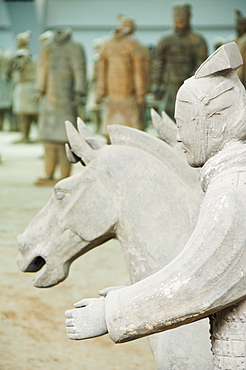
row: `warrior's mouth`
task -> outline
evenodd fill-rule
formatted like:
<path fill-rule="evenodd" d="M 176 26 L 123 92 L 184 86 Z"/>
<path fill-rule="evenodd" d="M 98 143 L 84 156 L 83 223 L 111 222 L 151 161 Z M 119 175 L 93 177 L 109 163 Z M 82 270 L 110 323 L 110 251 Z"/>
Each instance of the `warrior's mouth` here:
<path fill-rule="evenodd" d="M 27 267 L 25 270 L 25 272 L 38 272 L 46 263 L 46 262 L 43 257 L 39 256 L 38 256 L 36 257 L 32 260 L 32 261 Z"/>

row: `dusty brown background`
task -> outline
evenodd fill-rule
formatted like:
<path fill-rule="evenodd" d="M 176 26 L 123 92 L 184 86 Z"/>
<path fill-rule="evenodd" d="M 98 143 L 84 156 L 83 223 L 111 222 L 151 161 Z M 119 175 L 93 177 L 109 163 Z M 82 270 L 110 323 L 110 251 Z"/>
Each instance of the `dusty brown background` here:
<path fill-rule="evenodd" d="M 116 345 L 106 336 L 85 341 L 70 341 L 66 335 L 64 321 L 64 311 L 73 307 L 73 303 L 83 298 L 96 297 L 99 289 L 109 286 L 130 284 L 120 247 L 116 241 L 111 241 L 100 247 L 93 250 L 73 263 L 69 276 L 66 281 L 55 287 L 46 289 L 37 289 L 32 286 L 32 274 L 25 274 L 20 272 L 16 264 L 17 249 L 16 238 L 47 201 L 52 193 L 53 189 L 33 186 L 33 184 L 38 177 L 43 175 L 42 144 L 12 144 L 21 135 L 5 131 L 0 133 L 0 210 L 1 252 L 0 279 L 1 289 L 0 312 L 1 319 L 0 336 L 0 370 L 29 370 L 34 369 L 57 370 L 86 370 L 103 369 L 112 370 L 133 369 L 150 370 L 155 369 L 154 360 L 146 339 L 142 339 L 131 343 Z M 80 171 L 79 165 L 75 165 L 73 173 Z M 35 128 L 32 133 L 35 137 Z"/>

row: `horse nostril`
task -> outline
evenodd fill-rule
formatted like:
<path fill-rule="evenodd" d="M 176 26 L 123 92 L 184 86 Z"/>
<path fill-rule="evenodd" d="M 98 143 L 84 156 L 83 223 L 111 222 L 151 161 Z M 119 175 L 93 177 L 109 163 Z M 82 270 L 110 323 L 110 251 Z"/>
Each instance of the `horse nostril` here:
<path fill-rule="evenodd" d="M 29 265 L 27 269 L 26 268 L 26 272 L 36 272 L 38 271 L 45 265 L 46 261 L 41 256 L 37 256 Z"/>

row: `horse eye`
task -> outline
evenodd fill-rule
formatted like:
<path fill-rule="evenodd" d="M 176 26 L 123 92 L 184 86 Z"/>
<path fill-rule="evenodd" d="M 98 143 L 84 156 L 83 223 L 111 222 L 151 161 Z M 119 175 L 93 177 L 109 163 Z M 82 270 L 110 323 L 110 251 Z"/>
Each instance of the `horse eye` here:
<path fill-rule="evenodd" d="M 61 191 L 59 191 L 55 192 L 55 193 L 58 200 L 62 200 L 65 196 L 65 193 Z"/>

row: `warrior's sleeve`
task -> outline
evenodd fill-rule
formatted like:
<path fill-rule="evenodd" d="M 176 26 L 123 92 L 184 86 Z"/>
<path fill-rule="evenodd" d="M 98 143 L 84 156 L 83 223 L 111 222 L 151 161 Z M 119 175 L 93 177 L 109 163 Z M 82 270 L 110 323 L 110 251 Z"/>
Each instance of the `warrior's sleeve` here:
<path fill-rule="evenodd" d="M 44 46 L 41 50 L 38 60 L 37 67 L 37 91 L 38 89 L 41 93 L 45 93 L 47 84 L 48 72 L 49 60 L 50 52 L 48 47 L 46 46 Z"/>
<path fill-rule="evenodd" d="M 134 42 L 136 43 L 133 43 L 133 68 L 134 72 L 133 76 L 135 81 L 134 82 L 136 93 L 137 96 L 144 97 L 146 94 L 148 90 L 149 85 L 150 63 L 150 55 L 148 50 L 145 46 L 138 43 L 139 42 Z"/>
<path fill-rule="evenodd" d="M 82 95 L 86 95 L 87 86 L 86 75 L 86 59 L 84 50 L 82 46 L 78 44 L 72 44 L 71 55 L 71 61 L 74 79 L 74 91 L 77 92 L 81 93 Z"/>
<path fill-rule="evenodd" d="M 139 282 L 128 287 L 110 292 L 106 298 L 106 318 L 109 335 L 114 342 L 124 342 L 177 327 L 198 320 L 239 301 L 245 297 L 246 275 L 246 235 L 245 230 L 246 220 L 245 197 L 237 191 L 230 188 L 226 189 L 218 189 L 208 192 L 203 203 L 196 228 L 184 249 L 173 261 L 158 272 Z"/>
<path fill-rule="evenodd" d="M 152 67 L 152 78 L 154 84 L 159 85 L 163 82 L 163 76 L 166 65 L 166 58 L 168 50 L 168 37 L 164 37 L 158 42 L 156 50 L 156 59 L 153 60 Z"/>
<path fill-rule="evenodd" d="M 106 96 L 107 94 L 107 83 L 108 65 L 107 58 L 106 54 L 107 44 L 102 48 L 102 50 L 99 57 L 97 68 L 97 76 L 96 93 L 96 97 L 97 97 L 101 98 Z"/>

